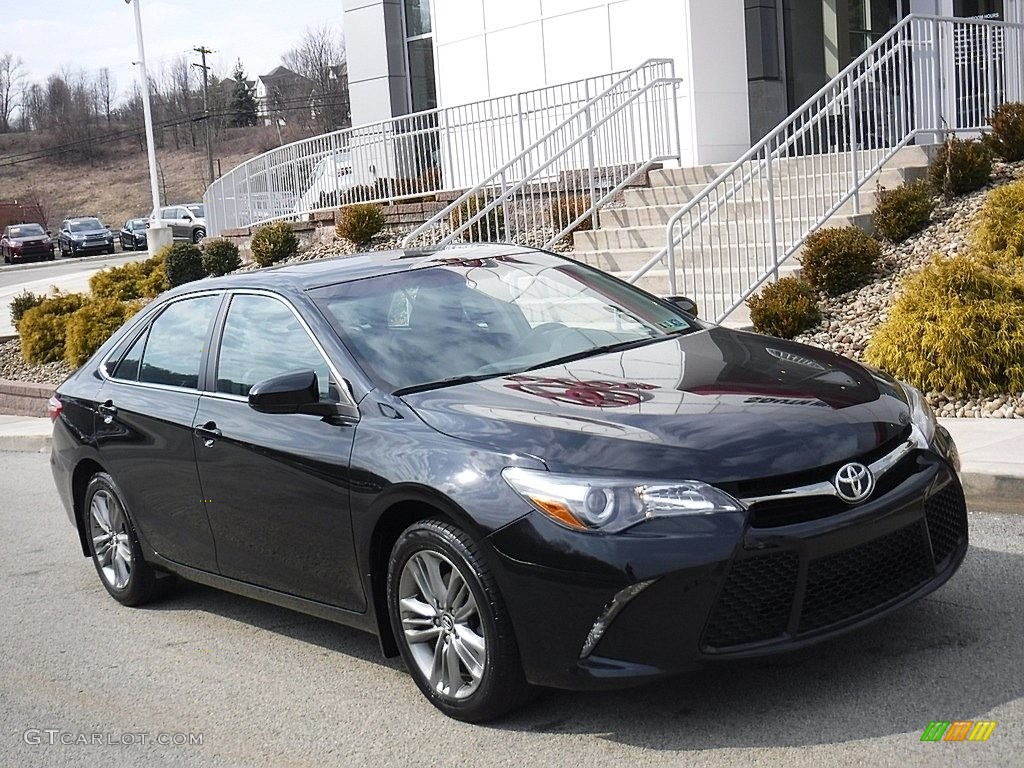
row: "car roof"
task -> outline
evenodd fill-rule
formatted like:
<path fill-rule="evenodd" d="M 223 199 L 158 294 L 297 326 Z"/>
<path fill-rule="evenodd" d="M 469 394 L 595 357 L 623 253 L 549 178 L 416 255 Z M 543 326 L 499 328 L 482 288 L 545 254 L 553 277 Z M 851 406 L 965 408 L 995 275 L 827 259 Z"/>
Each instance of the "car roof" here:
<path fill-rule="evenodd" d="M 532 248 L 511 244 L 493 244 L 471 243 L 436 248 L 402 249 L 339 256 L 240 273 L 188 283 L 168 293 L 174 295 L 199 289 L 206 290 L 217 288 L 259 288 L 304 291 L 323 286 L 423 268 L 452 259 L 465 260 L 517 255 L 528 255 L 534 260 L 548 261 L 553 264 L 565 261 L 562 257 Z"/>

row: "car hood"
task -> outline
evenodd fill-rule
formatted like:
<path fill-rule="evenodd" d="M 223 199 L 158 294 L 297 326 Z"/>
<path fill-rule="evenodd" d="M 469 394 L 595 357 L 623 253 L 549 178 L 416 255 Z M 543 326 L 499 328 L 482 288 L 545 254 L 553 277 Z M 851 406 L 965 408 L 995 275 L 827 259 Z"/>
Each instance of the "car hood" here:
<path fill-rule="evenodd" d="M 910 411 L 896 382 L 831 352 L 769 337 L 716 327 L 635 348 L 514 375 L 402 396 L 426 423 L 442 433 L 503 451 L 538 456 L 551 470 L 690 479 L 724 483 L 802 472 L 864 455 L 907 434 Z"/>

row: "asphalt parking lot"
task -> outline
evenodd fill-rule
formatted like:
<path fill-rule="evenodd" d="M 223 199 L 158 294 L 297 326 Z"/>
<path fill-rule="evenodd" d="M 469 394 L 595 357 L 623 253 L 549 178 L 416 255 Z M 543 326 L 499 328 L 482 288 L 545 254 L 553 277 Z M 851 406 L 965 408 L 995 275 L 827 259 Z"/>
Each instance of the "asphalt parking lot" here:
<path fill-rule="evenodd" d="M 183 585 L 171 598 L 143 609 L 120 608 L 104 591 L 90 562 L 82 557 L 51 482 L 47 455 L 0 454 L 3 489 L 0 513 L 0 643 L 5 661 L 0 669 L 0 766 L 112 764 L 158 766 L 462 765 L 466 766 L 729 765 L 848 766 L 1022 765 L 1024 731 L 1024 514 L 971 514 L 972 547 L 960 572 L 937 593 L 861 632 L 797 655 L 762 663 L 716 668 L 633 691 L 596 694 L 547 692 L 520 714 L 482 727 L 448 721 L 425 702 L 397 661 L 381 659 L 375 638 L 331 623 L 195 585 Z M 931 720 L 996 720 L 998 725 L 987 743 L 920 743 L 921 732 Z M 202 744 L 156 744 L 156 739 L 198 741 Z"/>

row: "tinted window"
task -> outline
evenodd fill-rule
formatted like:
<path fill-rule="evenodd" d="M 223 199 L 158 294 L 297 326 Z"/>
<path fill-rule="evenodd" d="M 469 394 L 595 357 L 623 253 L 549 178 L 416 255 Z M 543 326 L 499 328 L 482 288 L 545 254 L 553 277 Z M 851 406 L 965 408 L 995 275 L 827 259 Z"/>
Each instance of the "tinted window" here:
<path fill-rule="evenodd" d="M 288 307 L 278 300 L 264 296 L 238 295 L 232 299 L 222 338 L 217 377 L 217 391 L 245 397 L 255 383 L 283 373 L 313 369 L 317 374 L 322 399 L 338 400 L 336 393 L 332 392 L 329 368 L 303 327 Z"/>
<path fill-rule="evenodd" d="M 73 232 L 85 232 L 97 230 L 103 228 L 101 222 L 95 218 L 83 218 L 85 219 L 74 220 L 69 222 L 69 229 Z"/>
<path fill-rule="evenodd" d="M 41 226 L 37 224 L 23 224 L 25 225 L 11 226 L 9 229 L 10 236 L 15 238 L 32 236 L 45 235 L 45 232 Z"/>
<path fill-rule="evenodd" d="M 122 353 L 124 355 L 113 374 L 114 378 L 132 381 L 136 381 L 138 377 L 139 364 L 142 358 L 146 340 L 148 334 L 144 333 L 133 343 L 126 355 L 121 344 L 110 359 L 117 359 Z"/>
<path fill-rule="evenodd" d="M 216 313 L 220 300 L 220 296 L 206 296 L 177 302 L 171 305 L 157 317 L 151 328 L 143 357 L 139 380 L 144 382 L 191 388 L 197 388 L 200 366 L 210 325 Z"/>

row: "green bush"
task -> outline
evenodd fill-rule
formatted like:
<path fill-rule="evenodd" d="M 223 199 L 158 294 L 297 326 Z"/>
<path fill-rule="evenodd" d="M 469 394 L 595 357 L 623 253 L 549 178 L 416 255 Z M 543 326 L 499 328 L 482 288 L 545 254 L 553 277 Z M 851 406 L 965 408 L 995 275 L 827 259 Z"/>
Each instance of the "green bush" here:
<path fill-rule="evenodd" d="M 556 232 L 562 229 L 582 215 L 591 207 L 591 198 L 587 195 L 576 195 L 574 196 L 559 196 L 551 200 L 549 208 L 550 215 Z M 577 224 L 570 232 L 591 230 L 593 226 L 592 216 L 588 216 Z"/>
<path fill-rule="evenodd" d="M 86 362 L 105 341 L 142 307 L 142 303 L 138 301 L 123 302 L 110 298 L 97 298 L 88 301 L 67 318 L 65 330 L 64 358 L 69 365 L 76 368 Z"/>
<path fill-rule="evenodd" d="M 1024 159 L 1024 104 L 1017 102 L 1003 104 L 997 108 L 990 120 L 992 129 L 990 144 L 996 154 L 1008 162 L 1016 162 Z"/>
<path fill-rule="evenodd" d="M 881 189 L 878 194 L 878 200 L 872 215 L 875 232 L 895 243 L 900 243 L 929 225 L 935 202 L 930 185 L 924 181 L 915 181 L 890 190 Z"/>
<path fill-rule="evenodd" d="M 166 249 L 163 260 L 167 285 L 172 288 L 190 282 L 201 279 L 206 276 L 203 264 L 202 252 L 198 246 L 190 243 L 174 243 Z"/>
<path fill-rule="evenodd" d="M 264 225 L 258 228 L 252 235 L 250 246 L 255 261 L 262 267 L 267 267 L 296 255 L 298 248 L 298 239 L 288 222 L 281 221 Z"/>
<path fill-rule="evenodd" d="M 990 180 L 993 160 L 991 152 L 985 142 L 974 140 L 962 140 L 954 137 L 947 140 L 939 149 L 929 168 L 929 177 L 933 187 L 948 197 L 966 194 L 984 187 Z"/>
<path fill-rule="evenodd" d="M 46 299 L 45 295 L 38 295 L 31 292 L 26 289 L 14 296 L 9 304 L 10 308 L 10 312 L 13 323 L 16 329 L 20 321 L 26 311 L 41 304 Z"/>
<path fill-rule="evenodd" d="M 339 220 L 336 226 L 337 235 L 359 247 L 367 245 L 387 224 L 382 206 L 371 203 L 349 205 L 341 209 Z"/>
<path fill-rule="evenodd" d="M 865 352 L 866 360 L 925 390 L 937 390 L 970 395 L 1024 390 L 1024 277 L 1011 261 L 988 253 L 936 259 L 904 282 L 899 296 L 889 311 L 887 320 L 877 329 Z"/>
<path fill-rule="evenodd" d="M 1000 253 L 1009 258 L 1024 258 L 1024 179 L 994 189 L 987 194 L 979 215 L 974 236 L 974 243 L 982 251 Z"/>
<path fill-rule="evenodd" d="M 19 322 L 18 329 L 21 341 L 21 354 L 28 363 L 39 364 L 59 361 L 64 358 L 66 325 L 71 315 L 82 307 L 88 299 L 84 294 L 58 294 L 47 297 L 36 306 L 26 310 Z"/>
<path fill-rule="evenodd" d="M 220 238 L 204 240 L 202 247 L 202 265 L 205 273 L 211 276 L 220 276 L 228 274 L 238 269 L 241 265 L 239 250 L 234 244 L 227 240 Z"/>
<path fill-rule="evenodd" d="M 90 290 L 94 297 L 115 299 L 121 301 L 155 297 L 167 289 L 164 272 L 164 254 L 159 254 L 145 260 L 99 271 L 90 278 Z"/>
<path fill-rule="evenodd" d="M 480 218 L 467 227 L 459 236 L 462 240 L 470 242 L 500 242 L 505 236 L 504 207 L 499 203 Z M 448 223 L 453 232 L 472 219 L 492 202 L 483 197 L 474 197 L 468 199 L 450 213 Z"/>
<path fill-rule="evenodd" d="M 795 277 L 784 277 L 776 282 L 765 285 L 758 294 L 748 298 L 746 303 L 750 311 L 751 319 L 755 331 L 783 338 L 791 338 L 812 328 L 820 322 L 821 316 L 814 290 L 806 281 Z"/>
<path fill-rule="evenodd" d="M 837 296 L 861 285 L 870 277 L 881 254 L 879 242 L 858 227 L 849 226 L 841 228 L 824 228 L 810 235 L 805 242 L 801 259 L 803 276 L 814 289 L 832 296 Z"/>

